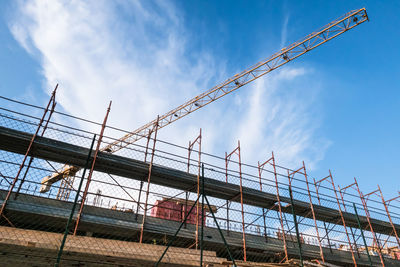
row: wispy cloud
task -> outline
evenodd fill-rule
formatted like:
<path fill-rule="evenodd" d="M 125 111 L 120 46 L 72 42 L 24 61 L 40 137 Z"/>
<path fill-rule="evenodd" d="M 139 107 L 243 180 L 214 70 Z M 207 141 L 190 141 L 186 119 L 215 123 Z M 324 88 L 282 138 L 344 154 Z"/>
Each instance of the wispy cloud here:
<path fill-rule="evenodd" d="M 251 162 L 267 160 L 270 155 L 273 150 L 280 165 L 296 168 L 304 159 L 310 168 L 315 168 L 317 162 L 322 159 L 323 155 L 330 143 L 320 137 L 316 136 L 316 131 L 320 125 L 322 118 L 317 115 L 318 108 L 314 107 L 319 88 L 317 85 L 310 83 L 306 87 L 304 82 L 309 82 L 313 74 L 313 69 L 297 68 L 292 68 L 288 67 L 283 70 L 272 75 L 267 79 L 258 80 L 253 86 L 250 96 L 246 99 L 244 104 L 247 108 L 241 118 L 237 133 L 239 138 L 243 144 L 244 158 Z"/>
<path fill-rule="evenodd" d="M 107 1 L 83 2 L 77 0 L 67 4 L 56 1 L 34 1 L 32 2 L 21 2 L 18 17 L 11 26 L 12 31 L 19 42 L 29 51 L 34 53 L 42 63 L 44 77 L 50 89 L 57 81 L 62 85 L 59 94 L 60 104 L 67 110 L 77 114 L 85 114 L 93 119 L 101 120 L 107 103 L 110 99 L 114 100 L 112 116 L 119 126 L 133 128 L 154 118 L 159 112 L 179 104 L 193 94 L 202 83 L 206 82 L 202 78 L 212 76 L 205 66 L 209 66 L 207 55 L 191 63 L 185 56 L 185 38 L 180 29 L 182 23 L 172 11 L 159 14 L 152 9 L 169 10 L 164 8 L 163 4 L 147 7 L 142 6 L 141 2 L 134 1 L 130 4 L 125 2 L 120 5 L 114 5 Z M 119 16 L 126 17 L 122 20 Z"/>
<path fill-rule="evenodd" d="M 190 50 L 188 35 L 193 34 L 186 27 L 179 9 L 167 1 L 152 2 L 130 1 L 20 1 L 14 19 L 10 23 L 10 28 L 14 36 L 24 48 L 41 62 L 45 88 L 52 88 L 56 82 L 61 85 L 58 95 L 59 102 L 66 111 L 95 120 L 100 121 L 104 115 L 108 100 L 114 100 L 109 122 L 122 128 L 132 130 L 153 119 L 159 114 L 177 106 L 206 89 L 226 76 L 224 60 L 213 54 L 202 51 Z M 200 126 L 204 131 L 204 150 L 221 155 L 233 148 L 237 139 L 241 140 L 244 159 L 250 163 L 260 160 L 274 150 L 281 161 L 290 164 L 305 159 L 314 165 L 322 158 L 328 143 L 316 135 L 320 120 L 311 114 L 318 86 L 307 87 L 314 71 L 304 68 L 286 68 L 259 81 L 232 96 L 211 105 L 163 130 L 161 137 L 184 145 L 196 135 Z M 283 22 L 281 44 L 286 43 L 289 16 Z"/>
<path fill-rule="evenodd" d="M 289 14 L 286 14 L 284 17 L 282 28 L 281 35 L 281 47 L 283 47 L 287 45 L 286 42 L 287 42 L 288 28 L 289 18 L 290 18 Z"/>

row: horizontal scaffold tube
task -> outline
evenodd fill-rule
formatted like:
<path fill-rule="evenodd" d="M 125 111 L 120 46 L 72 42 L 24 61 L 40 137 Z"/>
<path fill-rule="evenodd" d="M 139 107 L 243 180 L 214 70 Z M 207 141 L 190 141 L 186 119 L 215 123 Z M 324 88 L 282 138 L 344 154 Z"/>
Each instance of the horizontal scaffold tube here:
<path fill-rule="evenodd" d="M 56 162 L 82 167 L 85 163 L 88 152 L 87 148 L 44 137 L 37 137 L 33 145 L 31 156 Z M 100 152 L 96 161 L 95 171 L 107 173 L 137 180 L 141 180 L 148 173 L 148 163 L 104 152 Z M 197 176 L 186 172 L 154 164 L 152 171 L 152 183 L 181 190 L 196 191 Z M 31 134 L 3 127 L 0 127 L 0 150 L 3 150 L 24 155 L 32 135 Z M 228 183 L 205 177 L 206 193 L 208 196 L 226 200 L 239 201 L 236 197 L 240 191 L 239 185 Z M 248 187 L 243 187 L 243 203 L 262 208 L 269 208 L 276 203 L 276 196 L 270 193 L 264 192 Z M 314 205 L 315 215 L 317 220 L 333 223 L 337 223 L 341 213 L 337 210 L 319 205 Z M 393 231 L 391 223 L 371 218 L 371 223 L 375 231 L 382 234 L 391 235 Z M 310 207 L 308 202 L 298 200 L 294 200 L 294 212 L 299 216 L 312 218 L 309 211 Z M 343 212 L 343 216 L 346 222 L 346 227 L 359 227 L 353 213 Z M 366 217 L 360 215 L 360 221 L 363 228 L 367 226 L 368 222 Z M 281 196 L 281 202 L 290 203 L 290 199 L 286 197 Z M 288 205 L 281 210 L 286 213 L 290 213 L 290 207 Z M 395 229 L 400 233 L 400 225 L 394 224 Z M 50 186 L 43 183 L 42 186 Z"/>

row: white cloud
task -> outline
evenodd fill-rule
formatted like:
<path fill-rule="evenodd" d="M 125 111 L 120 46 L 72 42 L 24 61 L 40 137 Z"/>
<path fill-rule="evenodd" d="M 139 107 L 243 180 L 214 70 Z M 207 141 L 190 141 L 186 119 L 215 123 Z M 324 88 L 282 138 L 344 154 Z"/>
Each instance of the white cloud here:
<path fill-rule="evenodd" d="M 133 130 L 163 113 L 181 104 L 226 77 L 224 59 L 209 53 L 189 50 L 189 34 L 184 23 L 181 12 L 169 2 L 109 1 L 20 1 L 10 28 L 14 36 L 25 49 L 41 61 L 46 88 L 53 88 L 55 83 L 59 82 L 58 101 L 67 112 L 97 121 L 102 121 L 109 100 L 113 100 L 109 123 L 128 130 Z M 241 140 L 244 161 L 254 164 L 275 150 L 279 163 L 300 164 L 302 158 L 314 165 L 322 158 L 328 142 L 315 135 L 321 120 L 311 114 L 319 85 L 308 86 L 313 74 L 309 69 L 284 67 L 282 71 L 269 75 L 269 79 L 260 79 L 252 85 L 218 101 L 162 130 L 159 137 L 184 145 L 198 134 L 198 128 L 203 127 L 203 150 L 223 156 L 224 152 L 234 149 L 237 139 Z M 282 42 L 286 42 L 288 17 L 286 17 L 282 35 Z"/>
<path fill-rule="evenodd" d="M 286 14 L 284 17 L 283 25 L 282 27 L 281 38 L 281 42 L 280 46 L 283 47 L 287 45 L 286 42 L 287 42 L 288 28 L 289 18 L 290 18 L 289 14 Z"/>
<path fill-rule="evenodd" d="M 43 67 L 43 74 L 50 89 L 55 83 L 60 82 L 59 102 L 68 111 L 100 121 L 104 115 L 107 102 L 111 99 L 115 101 L 112 110 L 113 122 L 125 127 L 134 128 L 154 118 L 157 113 L 177 104 L 190 96 L 202 82 L 197 79 L 204 76 L 207 57 L 192 64 L 196 67 L 189 68 L 189 62 L 183 56 L 185 39 L 179 35 L 180 21 L 170 12 L 162 15 L 148 14 L 151 10 L 144 9 L 139 2 L 125 3 L 121 6 L 115 6 L 109 2 L 90 2 L 74 1 L 70 3 L 57 1 L 21 2 L 19 12 L 22 19 L 17 18 L 12 26 L 12 30 L 16 38 L 23 46 L 36 48 Z M 127 21 L 119 19 L 116 9 L 123 7 L 128 10 L 126 15 L 133 19 L 133 26 Z M 26 25 L 27 18 L 34 23 Z M 171 98 L 171 93 L 177 96 Z"/>
<path fill-rule="evenodd" d="M 238 129 L 238 138 L 243 142 L 243 150 L 249 161 L 254 162 L 264 159 L 265 161 L 273 150 L 280 165 L 296 168 L 300 164 L 304 159 L 310 168 L 315 168 L 317 162 L 322 159 L 324 153 L 330 142 L 322 139 L 315 136 L 315 131 L 319 128 L 321 117 L 318 116 L 317 109 L 312 106 L 315 105 L 315 94 L 318 94 L 318 86 L 312 83 L 308 83 L 308 87 L 303 87 L 304 81 L 309 82 L 313 74 L 313 70 L 309 69 L 288 67 L 276 73 L 270 75 L 269 79 L 263 79 L 259 80 L 254 84 L 249 97 L 246 101 L 247 108 L 241 120 Z M 302 85 L 298 87 L 295 85 Z"/>

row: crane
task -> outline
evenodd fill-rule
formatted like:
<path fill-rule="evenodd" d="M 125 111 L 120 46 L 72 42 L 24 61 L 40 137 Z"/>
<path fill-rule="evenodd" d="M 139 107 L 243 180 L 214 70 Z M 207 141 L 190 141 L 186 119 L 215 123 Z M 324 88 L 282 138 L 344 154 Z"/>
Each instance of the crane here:
<path fill-rule="evenodd" d="M 102 148 L 101 151 L 105 151 L 114 153 L 150 134 L 158 120 L 158 130 L 209 104 L 249 83 L 295 59 L 319 46 L 353 28 L 368 20 L 368 16 L 364 7 L 360 9 L 349 12 L 320 29 L 308 35 L 299 41 L 292 44 L 282 49 L 268 58 L 239 73 L 179 106 L 173 109 L 156 119 L 144 125 Z M 63 169 L 47 177 L 43 178 L 40 192 L 44 193 L 49 191 L 52 184 L 65 178 L 73 176 L 81 169 L 75 166 L 65 165 Z"/>

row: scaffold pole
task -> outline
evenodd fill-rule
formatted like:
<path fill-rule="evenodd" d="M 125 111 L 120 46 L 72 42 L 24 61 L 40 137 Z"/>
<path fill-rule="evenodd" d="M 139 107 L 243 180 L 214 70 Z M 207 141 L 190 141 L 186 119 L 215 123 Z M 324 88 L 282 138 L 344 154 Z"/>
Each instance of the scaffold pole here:
<path fill-rule="evenodd" d="M 369 251 L 364 234 L 361 225 L 358 214 L 357 209 L 355 203 L 353 203 L 353 206 L 357 221 L 361 234 L 365 248 L 368 258 L 369 262 L 371 267 L 373 266 L 372 263 L 371 257 L 370 256 Z"/>

